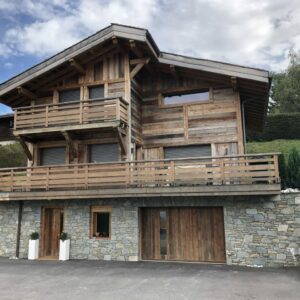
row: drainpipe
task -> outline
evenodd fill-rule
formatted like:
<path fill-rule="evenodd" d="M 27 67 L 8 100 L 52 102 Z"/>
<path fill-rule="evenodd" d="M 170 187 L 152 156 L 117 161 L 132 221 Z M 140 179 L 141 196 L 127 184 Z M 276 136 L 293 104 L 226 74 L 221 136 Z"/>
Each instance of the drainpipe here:
<path fill-rule="evenodd" d="M 23 201 L 19 201 L 19 205 L 18 218 L 18 222 L 16 238 L 16 258 L 19 258 L 20 243 L 21 229 L 22 216 L 23 208 Z"/>

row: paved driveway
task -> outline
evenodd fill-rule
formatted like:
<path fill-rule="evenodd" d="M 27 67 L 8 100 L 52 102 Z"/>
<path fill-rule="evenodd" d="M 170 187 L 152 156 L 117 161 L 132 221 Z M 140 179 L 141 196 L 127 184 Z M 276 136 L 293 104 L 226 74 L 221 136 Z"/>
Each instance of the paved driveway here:
<path fill-rule="evenodd" d="M 70 261 L 66 262 L 48 261 L 33 261 L 0 259 L 0 300 L 18 299 L 43 300 L 52 299 L 56 300 L 97 299 L 124 299 L 128 300 L 135 299 L 220 299 L 300 299 L 300 269 L 293 268 L 285 269 L 257 269 L 216 265 L 175 263 L 138 262 L 134 263 L 90 261 Z"/>

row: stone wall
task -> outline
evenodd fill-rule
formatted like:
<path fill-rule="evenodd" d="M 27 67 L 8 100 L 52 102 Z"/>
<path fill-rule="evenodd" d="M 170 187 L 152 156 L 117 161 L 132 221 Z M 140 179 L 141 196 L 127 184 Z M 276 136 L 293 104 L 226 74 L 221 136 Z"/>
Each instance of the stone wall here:
<path fill-rule="evenodd" d="M 33 231 L 40 231 L 40 215 L 42 206 L 59 206 L 64 207 L 65 216 L 64 229 L 71 237 L 71 259 L 139 260 L 139 236 L 138 207 L 188 206 L 224 206 L 224 211 L 227 263 L 239 265 L 258 266 L 292 266 L 299 265 L 297 253 L 300 248 L 300 194 L 281 194 L 281 196 L 269 197 L 192 197 L 143 198 L 125 199 L 81 200 L 57 201 L 40 201 L 24 202 L 20 248 L 20 257 L 27 258 L 29 234 Z M 18 202 L 6 203 L 2 202 L 0 206 L 0 256 L 10 257 L 15 255 L 15 250 L 18 210 Z M 112 227 L 110 240 L 97 240 L 89 238 L 90 210 L 90 205 L 112 205 Z"/>
<path fill-rule="evenodd" d="M 227 263 L 231 264 L 253 266 L 295 266 L 299 265 L 300 243 L 300 194 L 281 194 L 281 196 L 261 199 L 255 197 L 249 201 L 235 201 L 228 203 L 225 207 L 225 225 L 226 241 Z"/>

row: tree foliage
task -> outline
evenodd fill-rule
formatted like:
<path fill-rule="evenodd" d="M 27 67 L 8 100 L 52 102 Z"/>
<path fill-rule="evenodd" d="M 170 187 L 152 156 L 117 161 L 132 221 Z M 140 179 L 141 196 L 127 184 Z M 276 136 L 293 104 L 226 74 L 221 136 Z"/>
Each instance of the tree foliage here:
<path fill-rule="evenodd" d="M 273 76 L 273 81 L 271 95 L 272 99 L 270 109 L 270 113 L 274 114 L 279 113 L 289 113 L 300 112 L 300 55 L 291 49 L 289 56 L 290 61 L 287 70 L 283 72 L 279 73 L 275 73 Z"/>
<path fill-rule="evenodd" d="M 0 168 L 4 168 L 17 167 L 26 166 L 27 159 L 21 146 L 19 143 L 15 143 L 11 144 L 5 145 L 0 145 Z"/>
<path fill-rule="evenodd" d="M 286 185 L 291 188 L 300 188 L 300 155 L 296 148 L 292 148 L 292 149 L 289 154 L 287 167 L 286 168 Z"/>

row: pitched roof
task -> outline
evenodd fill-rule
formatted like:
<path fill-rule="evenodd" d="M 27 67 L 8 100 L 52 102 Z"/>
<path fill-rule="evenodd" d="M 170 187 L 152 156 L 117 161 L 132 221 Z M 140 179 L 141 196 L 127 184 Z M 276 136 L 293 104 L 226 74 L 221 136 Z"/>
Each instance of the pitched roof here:
<path fill-rule="evenodd" d="M 101 30 L 53 56 L 0 84 L 0 96 L 5 94 L 15 88 L 47 72 L 63 63 L 96 46 L 114 37 L 128 39 L 146 43 L 152 53 L 160 63 L 171 64 L 176 66 L 205 71 L 242 78 L 263 82 L 268 82 L 269 72 L 265 70 L 209 60 L 194 58 L 160 51 L 154 40 L 148 30 L 141 28 L 117 24 L 111 24 L 111 25 Z"/>

